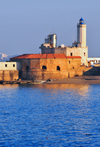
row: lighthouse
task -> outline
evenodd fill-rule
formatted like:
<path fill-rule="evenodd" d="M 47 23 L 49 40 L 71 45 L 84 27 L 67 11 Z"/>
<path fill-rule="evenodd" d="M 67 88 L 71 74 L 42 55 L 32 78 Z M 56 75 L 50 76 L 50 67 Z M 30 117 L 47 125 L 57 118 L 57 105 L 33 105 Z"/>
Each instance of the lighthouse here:
<path fill-rule="evenodd" d="M 88 46 L 86 44 L 86 25 L 83 18 L 81 18 L 80 20 L 79 18 L 79 23 L 77 25 L 77 41 L 73 42 L 72 45 L 73 46 L 68 46 L 62 45 L 57 47 L 56 44 L 57 40 L 56 42 L 57 39 L 56 34 L 51 34 L 47 36 L 49 37 L 45 39 L 45 43 L 41 45 L 41 53 L 44 54 L 48 54 L 46 53 L 51 54 L 49 53 L 58 54 L 65 54 L 67 56 L 74 56 L 75 58 L 79 56 L 81 57 L 81 65 L 85 65 L 88 66 L 88 59 L 87 61 L 88 55 Z"/>
<path fill-rule="evenodd" d="M 77 43 L 82 45 L 80 46 L 82 47 L 86 47 L 86 24 L 84 23 L 84 19 L 82 17 L 79 21 L 79 24 L 77 24 Z"/>

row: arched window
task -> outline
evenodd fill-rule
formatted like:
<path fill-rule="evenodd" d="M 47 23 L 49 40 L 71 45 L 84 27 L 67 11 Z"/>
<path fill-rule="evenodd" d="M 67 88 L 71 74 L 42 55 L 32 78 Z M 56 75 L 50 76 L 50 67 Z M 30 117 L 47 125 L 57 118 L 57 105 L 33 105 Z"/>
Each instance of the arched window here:
<path fill-rule="evenodd" d="M 85 53 L 84 51 L 84 55 L 85 57 Z"/>
<path fill-rule="evenodd" d="M 70 56 L 72 56 L 72 53 L 70 53 Z"/>
<path fill-rule="evenodd" d="M 69 63 L 70 65 L 70 60 Z"/>
<path fill-rule="evenodd" d="M 58 66 L 57 65 L 57 70 L 60 71 L 60 67 Z"/>
<path fill-rule="evenodd" d="M 26 66 L 26 71 L 29 71 L 29 66 Z"/>
<path fill-rule="evenodd" d="M 46 69 L 48 68 L 44 65 L 43 64 L 42 69 Z"/>

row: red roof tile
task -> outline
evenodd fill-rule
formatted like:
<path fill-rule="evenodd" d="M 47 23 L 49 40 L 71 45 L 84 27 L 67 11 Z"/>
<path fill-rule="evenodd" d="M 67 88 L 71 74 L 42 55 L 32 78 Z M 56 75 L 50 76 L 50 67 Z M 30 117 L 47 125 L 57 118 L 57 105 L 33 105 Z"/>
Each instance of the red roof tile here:
<path fill-rule="evenodd" d="M 43 58 L 46 59 L 47 58 L 47 54 L 42 54 L 41 59 Z"/>
<path fill-rule="evenodd" d="M 26 59 L 31 58 L 41 58 L 42 54 L 30 54 L 32 55 L 29 54 L 26 58 Z"/>
<path fill-rule="evenodd" d="M 47 58 L 54 58 L 54 55 L 52 54 L 47 54 Z"/>
<path fill-rule="evenodd" d="M 54 58 L 82 58 L 79 56 L 67 56 L 64 54 L 22 54 L 24 55 L 20 55 L 12 58 L 10 59 L 37 59 L 35 58 L 39 59 L 43 59 Z"/>
<path fill-rule="evenodd" d="M 65 56 L 68 58 L 81 58 L 81 56 Z"/>
<path fill-rule="evenodd" d="M 28 54 L 22 54 L 24 55 L 15 56 L 17 57 L 13 57 L 10 59 L 20 59 L 24 58 L 28 56 Z"/>

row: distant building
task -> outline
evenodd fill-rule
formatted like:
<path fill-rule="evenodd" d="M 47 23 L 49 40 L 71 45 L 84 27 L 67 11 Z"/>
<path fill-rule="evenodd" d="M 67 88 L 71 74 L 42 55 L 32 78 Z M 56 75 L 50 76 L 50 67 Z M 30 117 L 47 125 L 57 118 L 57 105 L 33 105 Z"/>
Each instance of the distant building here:
<path fill-rule="evenodd" d="M 94 58 L 96 57 L 92 58 L 88 58 L 88 64 L 89 62 L 91 66 L 100 66 L 100 58 L 96 58 L 98 57 Z"/>
<path fill-rule="evenodd" d="M 81 56 L 81 63 L 82 65 L 86 65 L 87 67 L 88 63 L 88 59 L 87 61 L 88 55 L 88 47 L 86 45 L 86 24 L 85 24 L 83 19 L 81 18 L 79 21 L 78 25 L 77 23 L 77 43 L 76 41 L 71 45 L 73 46 L 67 46 L 67 47 L 63 45 L 56 47 L 54 46 L 56 45 L 50 45 L 52 44 L 48 41 L 44 41 L 46 42 L 40 46 L 41 52 L 43 54 L 47 54 L 48 52 L 48 54 L 52 53 L 59 54 L 65 54 L 67 56 Z M 57 40 L 56 41 L 57 43 Z"/>
<path fill-rule="evenodd" d="M 0 59 L 7 58 L 7 55 L 2 53 L 0 53 Z"/>

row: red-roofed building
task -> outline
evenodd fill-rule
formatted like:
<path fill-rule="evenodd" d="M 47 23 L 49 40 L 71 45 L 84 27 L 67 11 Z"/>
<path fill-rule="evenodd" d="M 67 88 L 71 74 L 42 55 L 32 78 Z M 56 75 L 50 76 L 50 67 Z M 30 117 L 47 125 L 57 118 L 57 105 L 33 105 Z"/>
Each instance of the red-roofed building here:
<path fill-rule="evenodd" d="M 20 70 L 21 75 L 20 78 L 26 80 L 39 80 L 56 79 L 60 79 L 65 78 L 72 77 L 76 75 L 82 75 L 85 67 L 81 66 L 81 57 L 79 56 L 67 56 L 64 54 L 24 54 L 19 56 L 11 58 L 10 61 L 19 62 L 20 62 L 21 66 L 21 72 Z"/>

